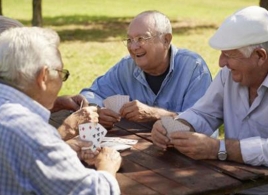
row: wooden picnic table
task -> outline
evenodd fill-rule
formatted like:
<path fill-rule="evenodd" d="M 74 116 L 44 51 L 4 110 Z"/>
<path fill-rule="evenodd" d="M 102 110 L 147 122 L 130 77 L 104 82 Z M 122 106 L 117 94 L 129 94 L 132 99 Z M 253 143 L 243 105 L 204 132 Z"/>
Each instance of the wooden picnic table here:
<path fill-rule="evenodd" d="M 223 162 L 216 160 L 194 160 L 182 154 L 173 148 L 169 148 L 167 151 L 163 151 L 153 144 L 150 133 L 152 124 L 138 123 L 122 120 L 120 123 L 116 124 L 114 128 L 110 130 L 107 136 L 114 136 L 138 140 L 138 142 L 130 149 L 121 152 L 123 159 L 123 164 L 116 176 L 121 189 L 122 195 L 150 195 L 154 194 L 177 195 L 213 195 L 234 193 L 241 190 L 259 186 L 264 184 L 268 184 L 268 169 L 265 167 L 255 167 L 227 161 Z"/>

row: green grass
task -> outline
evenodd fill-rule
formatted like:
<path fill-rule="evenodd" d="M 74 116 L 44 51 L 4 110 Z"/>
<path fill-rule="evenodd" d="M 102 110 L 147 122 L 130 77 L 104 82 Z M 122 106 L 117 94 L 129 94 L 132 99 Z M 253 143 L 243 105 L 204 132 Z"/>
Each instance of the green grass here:
<path fill-rule="evenodd" d="M 193 50 L 200 54 L 206 61 L 214 77 L 218 70 L 218 60 L 219 52 L 210 48 L 207 43 L 209 39 L 223 20 L 229 15 L 240 8 L 251 5 L 258 5 L 259 0 L 225 0 L 221 1 L 209 0 L 168 0 L 166 1 L 160 0 L 61 0 L 43 0 L 43 11 L 44 27 L 52 28 L 58 32 L 61 38 L 61 44 L 60 48 L 65 66 L 71 73 L 70 79 L 64 84 L 60 94 L 78 94 L 82 88 L 90 86 L 93 80 L 98 76 L 104 74 L 107 70 L 128 53 L 121 41 L 125 36 L 128 23 L 133 17 L 144 10 L 155 9 L 163 12 L 170 18 L 173 26 L 173 42 L 176 46 Z M 32 0 L 2 0 L 4 15 L 19 20 L 26 26 L 30 26 L 32 14 Z"/>

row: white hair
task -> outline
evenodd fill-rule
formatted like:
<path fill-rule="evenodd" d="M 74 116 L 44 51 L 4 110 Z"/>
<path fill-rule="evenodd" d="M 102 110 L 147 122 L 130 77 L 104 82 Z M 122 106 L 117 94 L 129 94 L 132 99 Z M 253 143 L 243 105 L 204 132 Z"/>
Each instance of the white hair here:
<path fill-rule="evenodd" d="M 35 79 L 39 71 L 45 66 L 49 68 L 60 68 L 62 65 L 60 54 L 58 48 L 60 40 L 58 34 L 53 30 L 36 27 L 17 27 L 6 30 L 2 33 L 0 37 L 0 78 L 6 81 L 10 82 L 16 86 L 21 89 L 26 89 Z M 50 74 L 54 72 L 54 77 L 56 71 L 51 71 Z"/>
<path fill-rule="evenodd" d="M 172 34 L 172 29 L 170 21 L 168 17 L 162 13 L 158 11 L 154 10 L 149 10 L 141 13 L 136 16 L 137 17 L 144 15 L 150 15 L 154 20 L 154 29 L 157 33 L 161 34 L 165 34 L 169 33 Z"/>
<path fill-rule="evenodd" d="M 256 44 L 248 46 L 243 47 L 238 49 L 244 56 L 244 57 L 249 58 L 254 50 L 254 49 L 258 48 L 262 48 L 266 50 L 267 53 L 268 51 L 268 42 L 263 42 L 265 43 Z"/>

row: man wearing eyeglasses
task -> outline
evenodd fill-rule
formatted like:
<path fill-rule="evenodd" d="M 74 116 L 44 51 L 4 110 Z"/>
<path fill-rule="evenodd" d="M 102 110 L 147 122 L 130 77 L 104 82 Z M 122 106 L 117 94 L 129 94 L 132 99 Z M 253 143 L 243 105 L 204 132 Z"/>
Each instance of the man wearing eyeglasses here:
<path fill-rule="evenodd" d="M 52 114 L 58 111 L 63 110 L 68 110 L 68 114 L 65 113 L 60 121 L 55 121 L 51 117 L 49 123 L 57 128 L 63 140 L 71 146 L 71 148 L 75 150 L 81 160 L 88 160 L 94 157 L 98 152 L 94 153 L 89 150 L 82 150 L 81 147 L 87 147 L 91 146 L 91 143 L 80 140 L 77 136 L 78 134 L 78 124 L 89 122 L 98 122 L 98 116 L 96 112 L 96 108 L 90 107 L 89 109 L 87 100 L 81 95 L 66 95 L 62 96 L 58 96 L 55 101 L 52 108 L 50 110 Z M 23 27 L 23 25 L 18 21 L 4 16 L 0 16 L 0 33 L 1 33 L 10 28 L 19 27 Z M 63 82 L 67 80 L 70 74 L 68 70 L 64 69 L 54 69 L 53 71 L 58 71 L 59 74 Z M 69 114 L 71 110 L 72 114 Z"/>
<path fill-rule="evenodd" d="M 119 94 L 124 95 L 129 95 L 131 101 L 123 105 L 119 115 L 111 110 L 104 108 L 98 110 L 100 123 L 109 129 L 122 117 L 132 121 L 141 122 L 154 121 L 158 119 L 162 116 L 175 116 L 179 113 L 192 106 L 205 92 L 211 82 L 211 75 L 205 61 L 197 54 L 186 49 L 179 49 L 171 44 L 172 36 L 172 29 L 169 19 L 163 14 L 157 11 L 146 11 L 136 16 L 131 22 L 128 28 L 127 34 L 127 38 L 123 41 L 128 50 L 130 55 L 126 56 L 113 67 L 104 75 L 96 79 L 90 88 L 83 89 L 81 92 L 89 101 L 97 104 L 101 107 L 103 106 L 102 101 L 110 96 Z"/>
<path fill-rule="evenodd" d="M 97 170 L 84 167 L 77 155 L 66 142 L 63 141 L 57 129 L 48 124 L 50 114 L 50 110 L 53 106 L 63 82 L 67 80 L 69 74 L 67 70 L 63 69 L 63 65 L 59 49 L 59 36 L 52 30 L 35 27 L 19 27 L 7 30 L 1 33 L 0 40 L 0 150 L 0 194 L 10 195 L 17 194 L 110 194 L 117 195 L 121 193 L 115 176 L 121 164 L 121 156 L 116 150 L 109 148 L 102 148 L 97 156 L 91 161 L 86 161 L 89 163 L 93 162 Z M 94 118 L 98 118 L 96 110 Z"/>

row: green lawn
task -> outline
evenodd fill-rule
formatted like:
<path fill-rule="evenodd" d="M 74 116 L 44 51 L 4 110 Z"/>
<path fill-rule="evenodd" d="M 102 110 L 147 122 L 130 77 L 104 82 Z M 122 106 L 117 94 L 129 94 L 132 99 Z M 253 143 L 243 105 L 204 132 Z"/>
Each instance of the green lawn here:
<path fill-rule="evenodd" d="M 161 0 L 62 0 L 43 0 L 43 12 L 44 26 L 55 30 L 59 33 L 62 42 L 60 48 L 65 66 L 71 73 L 71 77 L 64 85 L 60 94 L 77 94 L 83 88 L 91 85 L 92 81 L 98 76 L 104 73 L 125 55 L 128 53 L 121 41 L 125 36 L 127 26 L 130 20 L 136 15 L 144 10 L 155 9 L 163 12 L 171 19 L 173 27 L 173 42 L 176 46 L 193 50 L 200 54 L 206 61 L 214 77 L 218 70 L 218 60 L 219 52 L 212 49 L 207 44 L 208 40 L 219 25 L 225 18 L 236 10 L 243 7 L 251 5 L 258 5 L 259 0 L 225 0 L 221 1 L 209 0 L 169 0 L 165 1 Z M 32 13 L 32 0 L 2 0 L 4 15 L 18 20 L 27 26 L 30 26 Z"/>

